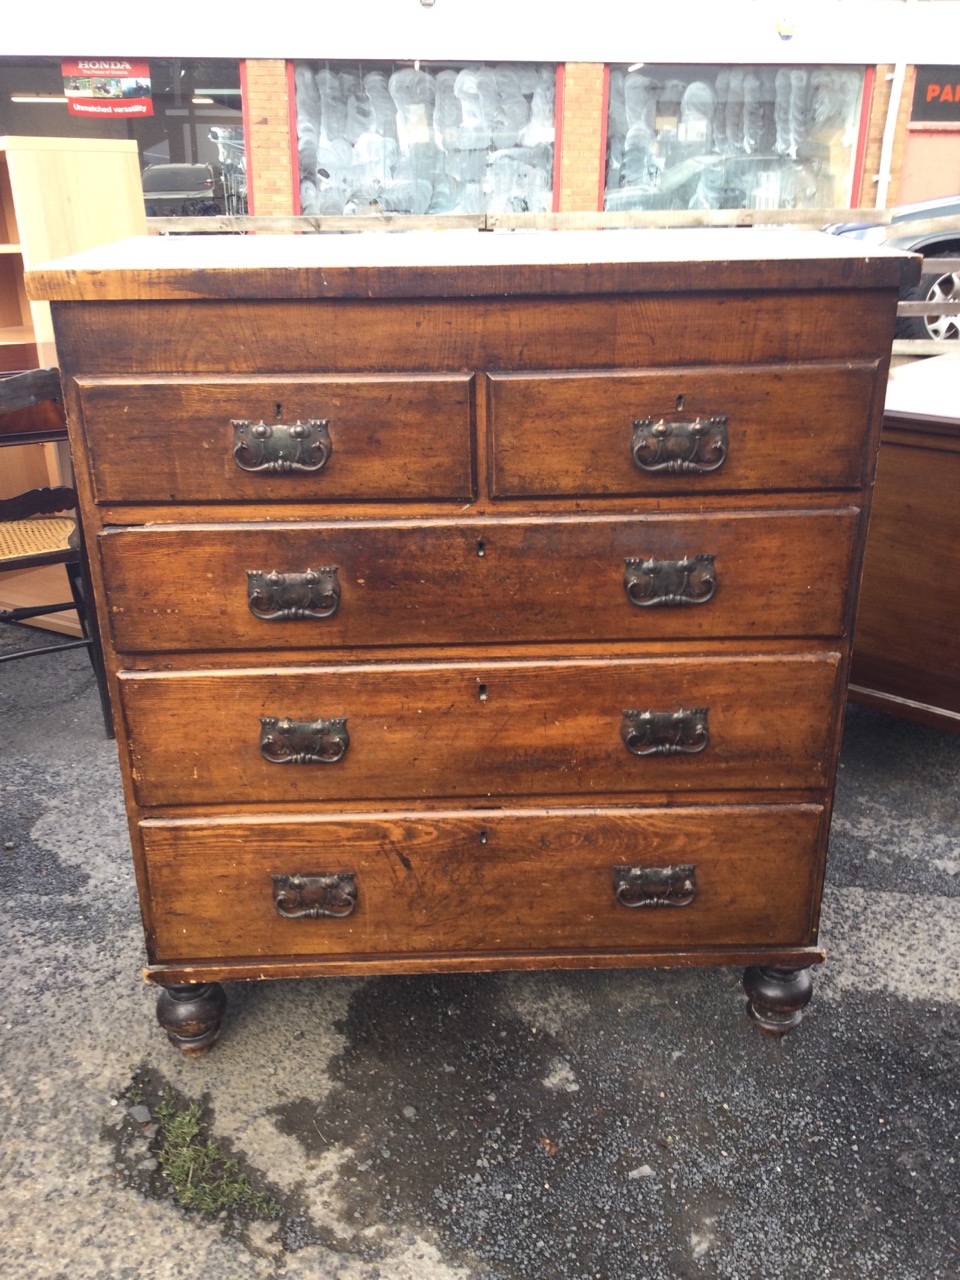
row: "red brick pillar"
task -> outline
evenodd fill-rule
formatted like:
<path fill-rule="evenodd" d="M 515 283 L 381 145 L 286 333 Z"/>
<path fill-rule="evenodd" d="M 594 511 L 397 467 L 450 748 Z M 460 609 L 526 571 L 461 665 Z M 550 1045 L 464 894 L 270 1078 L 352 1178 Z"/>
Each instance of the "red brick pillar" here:
<path fill-rule="evenodd" d="M 244 103 L 249 211 L 260 216 L 276 216 L 291 215 L 295 212 L 294 193 L 296 176 L 293 170 L 293 156 L 288 89 L 287 65 L 284 60 L 246 60 L 244 67 Z"/>
<path fill-rule="evenodd" d="M 564 67 L 562 94 L 561 134 L 559 140 L 560 190 L 559 208 L 561 212 L 594 211 L 601 207 L 601 177 L 605 167 L 604 144 L 606 132 L 605 107 L 605 65 L 592 63 L 569 63 Z"/>

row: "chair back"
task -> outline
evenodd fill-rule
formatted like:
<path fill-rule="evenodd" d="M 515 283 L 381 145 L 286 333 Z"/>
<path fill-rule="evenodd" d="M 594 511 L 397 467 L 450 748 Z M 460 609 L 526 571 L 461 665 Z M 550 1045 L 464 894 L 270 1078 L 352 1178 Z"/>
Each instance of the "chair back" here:
<path fill-rule="evenodd" d="M 9 498 L 0 499 L 0 522 L 28 519 L 30 517 L 51 515 L 74 509 L 76 505 L 76 492 L 72 487 L 64 486 L 35 488 Z"/>

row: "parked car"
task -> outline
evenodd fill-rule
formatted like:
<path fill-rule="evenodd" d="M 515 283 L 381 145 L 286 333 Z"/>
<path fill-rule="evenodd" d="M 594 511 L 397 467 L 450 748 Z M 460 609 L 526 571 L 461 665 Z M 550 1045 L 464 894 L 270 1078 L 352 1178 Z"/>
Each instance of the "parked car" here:
<path fill-rule="evenodd" d="M 935 261 L 937 257 L 960 257 L 960 195 L 899 207 L 893 210 L 890 225 L 856 223 L 834 224 L 824 229 L 834 234 L 851 236 L 872 243 L 882 243 L 888 246 L 924 254 L 924 272 L 918 286 L 904 291 L 901 301 L 960 302 L 960 272 L 937 272 Z M 947 340 L 960 338 L 960 316 L 904 316 L 897 321 L 896 337 Z M 910 234 L 910 221 L 927 222 L 936 218 L 954 219 L 941 230 Z"/>
<path fill-rule="evenodd" d="M 142 170 L 141 179 L 147 216 L 204 216 L 223 213 L 223 201 L 213 166 L 209 164 L 171 164 L 151 164 Z"/>

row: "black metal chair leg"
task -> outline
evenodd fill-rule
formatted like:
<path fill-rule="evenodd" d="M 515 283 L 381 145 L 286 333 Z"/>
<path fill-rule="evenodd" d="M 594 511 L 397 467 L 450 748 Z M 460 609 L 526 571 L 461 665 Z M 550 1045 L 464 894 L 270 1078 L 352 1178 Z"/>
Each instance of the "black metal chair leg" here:
<path fill-rule="evenodd" d="M 97 685 L 103 721 L 107 737 L 114 739 L 115 735 L 112 718 L 108 684 L 97 622 L 87 609 L 87 601 L 92 590 L 85 569 L 85 553 L 81 543 L 81 558 L 79 563 L 69 563 L 65 565 L 75 607 L 88 650 Z"/>

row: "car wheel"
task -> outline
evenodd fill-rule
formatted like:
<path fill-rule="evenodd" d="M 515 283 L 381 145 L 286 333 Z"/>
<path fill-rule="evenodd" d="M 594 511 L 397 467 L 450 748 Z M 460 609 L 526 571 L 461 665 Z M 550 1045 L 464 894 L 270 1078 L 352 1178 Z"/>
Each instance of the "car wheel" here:
<path fill-rule="evenodd" d="M 960 302 L 960 273 L 954 272 L 939 277 L 934 280 L 927 292 L 927 301 Z M 960 315 L 950 315 L 948 316 L 927 316 L 923 318 L 929 336 L 937 340 L 948 339 L 956 340 L 960 337 Z"/>
<path fill-rule="evenodd" d="M 960 338 L 960 315 L 928 315 L 903 317 L 897 323 L 896 333 L 898 337 L 941 340 L 955 340 Z M 925 273 L 916 288 L 905 291 L 902 297 L 902 301 L 960 302 L 960 273 L 954 272 L 945 274 Z M 958 256 L 956 251 L 950 251 L 947 256 Z"/>

